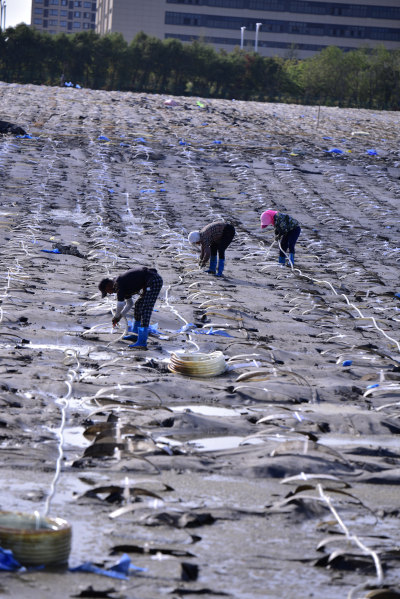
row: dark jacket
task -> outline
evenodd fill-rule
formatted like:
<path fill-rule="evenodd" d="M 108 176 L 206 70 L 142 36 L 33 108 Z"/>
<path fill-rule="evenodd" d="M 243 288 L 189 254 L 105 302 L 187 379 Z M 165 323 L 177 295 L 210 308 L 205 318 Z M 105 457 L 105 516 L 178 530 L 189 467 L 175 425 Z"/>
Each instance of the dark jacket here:
<path fill-rule="evenodd" d="M 116 290 L 118 301 L 123 301 L 142 291 L 146 287 L 153 276 L 157 274 L 157 270 L 153 268 L 140 267 L 138 268 L 132 269 L 115 278 L 114 283 Z"/>

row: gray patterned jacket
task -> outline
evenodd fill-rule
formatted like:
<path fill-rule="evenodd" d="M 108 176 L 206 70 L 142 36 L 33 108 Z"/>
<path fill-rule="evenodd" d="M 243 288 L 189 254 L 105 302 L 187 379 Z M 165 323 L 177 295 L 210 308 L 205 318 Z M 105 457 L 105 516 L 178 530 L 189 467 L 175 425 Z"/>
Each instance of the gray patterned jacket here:
<path fill-rule="evenodd" d="M 283 213 L 277 212 L 274 218 L 275 239 L 278 240 L 282 238 L 282 236 L 288 233 L 294 229 L 300 226 L 300 223 L 295 219 L 289 215 Z"/>

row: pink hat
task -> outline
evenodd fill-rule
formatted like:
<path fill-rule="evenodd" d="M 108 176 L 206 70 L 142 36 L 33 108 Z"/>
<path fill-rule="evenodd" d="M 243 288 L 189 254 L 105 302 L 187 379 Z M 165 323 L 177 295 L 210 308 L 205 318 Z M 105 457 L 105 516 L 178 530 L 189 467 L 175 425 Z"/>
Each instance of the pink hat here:
<path fill-rule="evenodd" d="M 271 224 L 273 224 L 275 215 L 277 214 L 277 211 L 270 210 L 266 210 L 261 216 L 261 228 L 264 228 Z"/>

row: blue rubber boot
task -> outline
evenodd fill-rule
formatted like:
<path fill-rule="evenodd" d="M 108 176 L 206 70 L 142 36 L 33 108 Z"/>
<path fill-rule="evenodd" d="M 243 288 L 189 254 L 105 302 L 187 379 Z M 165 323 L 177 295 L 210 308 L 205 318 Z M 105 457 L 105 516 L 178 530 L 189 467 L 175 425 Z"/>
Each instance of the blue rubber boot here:
<path fill-rule="evenodd" d="M 225 261 L 226 260 L 220 259 L 218 265 L 218 271 L 216 275 L 216 276 L 221 277 L 223 273 L 224 269 L 224 265 Z"/>
<path fill-rule="evenodd" d="M 289 264 L 287 265 L 291 266 L 294 266 L 294 253 L 289 253 Z"/>
<path fill-rule="evenodd" d="M 130 348 L 136 348 L 134 347 L 141 348 L 147 348 L 148 328 L 150 327 L 139 327 L 138 330 L 138 338 L 136 343 L 129 345 Z"/>
<path fill-rule="evenodd" d="M 129 334 L 124 336 L 123 339 L 126 340 L 136 341 L 137 339 L 138 330 L 140 325 L 140 321 L 136 321 L 135 319 L 131 332 L 130 330 Z"/>
<path fill-rule="evenodd" d="M 278 263 L 284 265 L 285 265 L 286 261 L 286 260 L 285 256 L 279 256 Z"/>
<path fill-rule="evenodd" d="M 217 257 L 218 256 L 211 256 L 210 259 L 210 263 L 209 268 L 207 271 L 207 273 L 216 275 Z"/>

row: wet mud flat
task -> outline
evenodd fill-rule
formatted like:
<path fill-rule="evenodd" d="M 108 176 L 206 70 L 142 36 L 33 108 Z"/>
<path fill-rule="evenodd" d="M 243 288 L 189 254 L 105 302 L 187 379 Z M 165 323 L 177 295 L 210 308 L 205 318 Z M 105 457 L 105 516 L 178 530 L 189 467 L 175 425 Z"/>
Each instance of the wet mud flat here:
<path fill-rule="evenodd" d="M 0 574 L 0 592 L 5 596 L 41 598 L 60 597 L 152 598 L 157 597 L 326 597 L 396 597 L 399 588 L 398 491 L 400 445 L 399 242 L 400 151 L 397 113 L 181 98 L 169 106 L 164 96 L 0 84 L 1 119 L 19 125 L 29 136 L 0 135 L 1 332 L 0 337 L 0 436 L 2 463 L 2 510 L 44 513 L 67 519 L 74 528 L 70 567 L 89 561 L 107 569 L 126 553 L 139 569 L 124 580 L 68 571 L 32 571 Z M 113 299 L 100 300 L 98 281 L 141 264 L 156 267 L 165 281 L 152 318 L 160 334 L 151 336 L 147 352 L 129 349 L 124 326 L 111 330 Z M 227 252 L 225 278 L 210 277 L 197 268 L 196 255 L 186 241 L 188 232 L 221 217 L 235 224 L 237 235 Z M 267 207 L 290 213 L 302 223 L 294 270 L 279 265 L 271 230 L 261 233 L 258 216 Z M 171 352 L 224 352 L 227 372 L 215 378 L 187 378 L 167 369 Z"/>

